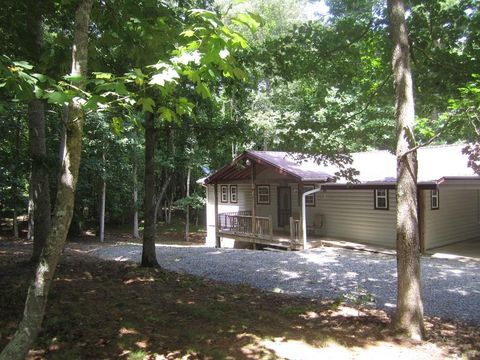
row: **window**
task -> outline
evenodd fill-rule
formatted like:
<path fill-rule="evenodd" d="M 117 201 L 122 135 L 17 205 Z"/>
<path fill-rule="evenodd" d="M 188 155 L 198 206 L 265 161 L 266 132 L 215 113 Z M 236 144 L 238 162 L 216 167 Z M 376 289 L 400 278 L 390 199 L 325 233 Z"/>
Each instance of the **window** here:
<path fill-rule="evenodd" d="M 226 185 L 221 185 L 221 202 L 223 203 L 227 203 L 228 201 L 228 186 Z"/>
<path fill-rule="evenodd" d="M 431 190 L 431 208 L 432 210 L 436 210 L 439 209 L 439 193 L 438 189 L 434 190 Z"/>
<path fill-rule="evenodd" d="M 388 210 L 389 206 L 388 201 L 388 190 L 386 189 L 375 189 L 374 192 L 374 207 L 375 209 L 384 210 Z"/>
<path fill-rule="evenodd" d="M 257 203 L 260 204 L 270 204 L 270 189 L 269 185 L 257 185 Z"/>
<path fill-rule="evenodd" d="M 230 202 L 233 203 L 237 203 L 237 185 L 230 185 Z"/>
<path fill-rule="evenodd" d="M 305 205 L 308 206 L 315 206 L 315 194 L 313 194 L 305 197 Z M 303 191 L 304 193 L 311 190 L 315 189 L 315 186 L 313 185 L 304 185 L 303 187 Z"/>

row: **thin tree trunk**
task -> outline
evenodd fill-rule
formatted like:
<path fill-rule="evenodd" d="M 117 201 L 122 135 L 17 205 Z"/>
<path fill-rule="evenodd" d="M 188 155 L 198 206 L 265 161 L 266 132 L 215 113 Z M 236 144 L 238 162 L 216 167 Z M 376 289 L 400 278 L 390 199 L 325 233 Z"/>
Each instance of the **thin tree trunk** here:
<path fill-rule="evenodd" d="M 30 102 L 28 110 L 29 124 L 29 146 L 31 162 L 31 177 L 30 186 L 32 194 L 33 212 L 33 251 L 31 260 L 36 263 L 40 256 L 42 250 L 45 245 L 51 222 L 50 213 L 51 209 L 49 183 L 49 178 L 47 162 L 46 140 L 45 127 L 45 113 L 44 104 L 41 100 L 35 99 Z"/>
<path fill-rule="evenodd" d="M 142 259 L 141 265 L 145 267 L 158 267 L 159 265 L 156 257 L 155 246 L 156 227 L 155 218 L 155 148 L 156 136 L 154 124 L 154 117 L 153 113 L 146 113 L 145 126 L 145 189 L 144 212 L 144 231 L 143 236 Z"/>
<path fill-rule="evenodd" d="M 163 212 L 164 210 L 164 215 L 165 223 L 168 224 L 168 200 L 165 200 L 164 205 Z"/>
<path fill-rule="evenodd" d="M 18 190 L 18 166 L 15 162 L 14 167 L 12 174 L 12 182 L 13 180 L 11 191 L 12 189 L 13 211 L 13 235 L 15 238 L 19 238 L 18 214 Z M 20 130 L 21 124 L 19 118 L 17 118 L 17 122 L 15 128 L 15 153 L 19 155 L 20 149 Z"/>
<path fill-rule="evenodd" d="M 190 220 L 190 207 L 188 203 L 187 202 L 186 211 L 186 216 L 185 235 L 185 241 L 189 241 Z M 190 182 L 191 172 L 191 168 L 189 165 L 187 171 L 186 190 L 186 197 L 187 199 L 190 195 Z"/>
<path fill-rule="evenodd" d="M 388 0 L 388 6 L 390 21 L 390 28 L 393 45 L 392 65 L 393 69 L 396 101 L 396 109 L 395 113 L 397 134 L 397 189 L 396 193 L 397 201 L 397 262 L 398 284 L 397 307 L 394 323 L 395 330 L 413 339 L 423 339 L 425 332 L 423 320 L 423 306 L 421 292 L 419 237 L 417 206 L 417 156 L 416 151 L 410 151 L 415 145 L 413 130 L 415 122 L 415 115 L 412 76 L 410 66 L 408 37 L 405 16 L 405 6 L 403 0 Z"/>
<path fill-rule="evenodd" d="M 28 223 L 27 238 L 29 241 L 33 241 L 34 237 L 34 211 L 33 194 L 33 190 L 31 186 L 29 188 L 28 215 Z M 31 181 L 31 173 L 30 175 L 30 183 Z"/>
<path fill-rule="evenodd" d="M 159 193 L 157 194 L 155 208 L 155 220 L 157 223 L 158 211 L 160 206 L 172 177 L 171 173 L 169 176 L 168 174 L 161 188 Z"/>
<path fill-rule="evenodd" d="M 81 145 L 84 117 L 81 98 L 74 98 L 69 105 L 69 115 L 66 127 L 67 139 L 61 171 L 61 177 L 58 186 L 56 204 L 51 228 L 49 232 L 45 246 L 42 252 L 36 269 L 35 276 L 29 287 L 22 319 L 15 334 L 0 355 L 0 360 L 24 360 L 29 349 L 35 340 L 41 328 L 46 306 L 48 294 L 62 248 L 65 242 L 68 230 L 73 213 L 75 188 L 77 183 L 81 151 Z M 93 0 L 81 0 L 75 12 L 75 24 L 72 57 L 72 76 L 87 77 L 88 37 L 89 21 Z M 82 88 L 83 84 L 79 82 L 78 86 Z"/>
<path fill-rule="evenodd" d="M 172 218 L 172 212 L 173 202 L 174 194 L 174 190 L 173 187 L 170 196 L 170 197 L 168 200 L 168 207 L 166 223 L 169 224 L 171 224 Z"/>
<path fill-rule="evenodd" d="M 105 228 L 105 214 L 106 192 L 106 182 L 105 175 L 106 177 L 105 160 L 105 150 L 104 148 L 102 154 L 103 168 L 102 184 L 101 201 L 100 205 L 99 234 L 99 238 L 100 242 L 104 242 Z"/>
<path fill-rule="evenodd" d="M 134 148 L 133 157 L 133 205 L 134 209 L 133 220 L 133 237 L 137 239 L 141 238 L 140 237 L 139 232 L 138 209 L 138 178 L 137 180 L 138 172 L 138 159 L 137 154 L 135 149 Z"/>
<path fill-rule="evenodd" d="M 19 238 L 19 232 L 18 219 L 17 202 L 18 201 L 14 200 L 13 219 L 13 232 L 14 238 Z"/>

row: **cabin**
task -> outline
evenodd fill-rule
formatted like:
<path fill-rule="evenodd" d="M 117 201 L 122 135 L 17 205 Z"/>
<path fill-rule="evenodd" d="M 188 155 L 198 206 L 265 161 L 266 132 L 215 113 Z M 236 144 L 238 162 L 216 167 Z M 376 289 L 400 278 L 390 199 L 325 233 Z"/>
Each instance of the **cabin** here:
<path fill-rule="evenodd" d="M 207 190 L 207 232 L 206 245 L 214 247 L 252 247 L 267 246 L 298 250 L 316 246 L 327 240 L 340 240 L 395 249 L 396 235 L 396 156 L 388 151 L 370 151 L 351 154 L 352 164 L 346 165 L 357 172 L 353 181 L 339 177 L 339 167 L 332 165 L 327 165 L 303 154 L 271 151 L 245 151 L 233 161 L 204 179 L 203 183 Z M 418 150 L 418 207 L 421 251 L 465 240 L 480 238 L 480 179 L 467 164 L 467 156 L 462 153 L 463 144 L 424 147 Z"/>

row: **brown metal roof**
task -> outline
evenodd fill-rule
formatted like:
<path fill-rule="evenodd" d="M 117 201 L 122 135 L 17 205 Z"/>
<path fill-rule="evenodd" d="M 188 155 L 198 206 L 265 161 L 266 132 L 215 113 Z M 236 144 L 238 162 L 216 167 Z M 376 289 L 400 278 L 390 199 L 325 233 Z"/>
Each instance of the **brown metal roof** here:
<path fill-rule="evenodd" d="M 305 158 L 304 154 L 270 151 L 246 151 L 230 163 L 205 179 L 205 184 L 222 181 L 250 179 L 251 169 L 246 163 L 247 159 L 260 165 L 270 167 L 278 172 L 301 182 L 330 182 L 334 180 L 334 175 L 339 169 L 334 165 L 318 164 L 313 158 Z M 430 186 L 447 181 L 457 181 L 462 178 L 475 179 L 480 179 L 467 164 L 469 158 L 461 152 L 465 144 L 457 144 L 453 145 L 446 145 L 425 147 L 418 150 L 418 183 Z M 394 186 L 396 182 L 396 156 L 388 151 L 369 151 L 351 154 L 353 163 L 349 166 L 359 171 L 359 175 L 355 178 L 360 182 L 356 185 L 369 185 L 390 184 Z M 336 184 L 348 184 L 347 180 L 338 179 Z"/>
<path fill-rule="evenodd" d="M 324 171 L 324 167 L 318 164 L 311 158 L 300 160 L 300 154 L 271 151 L 245 151 L 230 163 L 205 179 L 205 184 L 222 181 L 250 179 L 251 168 L 248 164 L 247 160 L 258 165 L 270 167 L 279 173 L 292 178 L 297 181 L 304 182 L 326 182 L 333 179 L 332 175 Z"/>

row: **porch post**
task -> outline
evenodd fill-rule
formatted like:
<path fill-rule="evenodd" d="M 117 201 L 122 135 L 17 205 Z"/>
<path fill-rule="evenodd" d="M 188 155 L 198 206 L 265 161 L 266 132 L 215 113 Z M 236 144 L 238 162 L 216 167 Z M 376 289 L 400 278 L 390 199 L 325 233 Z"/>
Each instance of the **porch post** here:
<path fill-rule="evenodd" d="M 215 247 L 220 249 L 221 245 L 219 233 L 219 225 L 218 220 L 219 215 L 218 210 L 218 185 L 215 181 L 214 186 L 214 203 L 215 201 L 214 208 L 214 216 L 215 236 Z"/>
<path fill-rule="evenodd" d="M 252 203 L 252 233 L 255 234 L 256 232 L 256 223 L 255 219 L 256 215 L 256 194 L 255 177 L 256 175 L 255 162 L 252 161 L 251 168 L 251 183 Z"/>

